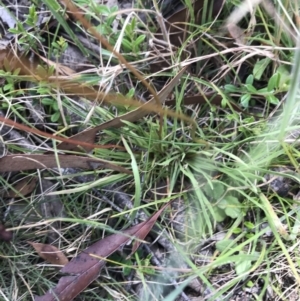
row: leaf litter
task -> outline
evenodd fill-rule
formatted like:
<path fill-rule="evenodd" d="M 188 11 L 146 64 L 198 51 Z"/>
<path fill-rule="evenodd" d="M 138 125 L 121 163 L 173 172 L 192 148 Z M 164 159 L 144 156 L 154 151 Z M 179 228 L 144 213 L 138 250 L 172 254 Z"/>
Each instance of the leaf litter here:
<path fill-rule="evenodd" d="M 69 261 L 67 257 L 63 254 L 64 253 L 54 246 L 49 244 L 37 243 L 29 241 L 28 240 L 28 244 L 30 244 L 37 252 L 40 257 L 52 264 L 57 265 L 62 265 L 62 266 L 66 265 Z"/>
<path fill-rule="evenodd" d="M 69 155 L 59 155 L 55 156 L 52 154 L 15 154 L 13 155 L 8 155 L 0 159 L 0 172 L 28 170 L 35 169 L 43 169 L 52 168 L 60 166 L 60 168 L 65 168 L 69 167 L 87 169 L 101 168 L 105 168 L 117 171 L 122 173 L 129 174 L 133 174 L 130 170 L 109 162 L 101 159 L 81 156 Z"/>
<path fill-rule="evenodd" d="M 44 295 L 35 297 L 35 301 L 71 301 L 91 283 L 98 277 L 100 271 L 105 264 L 105 258 L 109 256 L 129 242 L 134 238 L 136 240 L 133 244 L 131 255 L 136 251 L 141 243 L 153 227 L 157 219 L 163 211 L 170 203 L 166 203 L 165 205 L 149 218 L 149 219 L 119 233 L 108 236 L 92 245 L 72 259 L 72 260 L 61 269 L 61 273 L 69 274 L 71 276 L 63 276 L 59 281 L 56 287 L 52 289 Z"/>

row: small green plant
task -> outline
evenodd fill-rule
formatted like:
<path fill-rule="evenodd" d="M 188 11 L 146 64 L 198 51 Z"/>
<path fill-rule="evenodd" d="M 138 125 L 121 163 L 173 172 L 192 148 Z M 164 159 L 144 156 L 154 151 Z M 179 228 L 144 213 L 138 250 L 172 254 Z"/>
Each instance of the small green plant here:
<path fill-rule="evenodd" d="M 27 17 L 25 21 L 26 24 L 30 26 L 36 26 L 36 24 L 38 20 L 38 16 L 36 10 L 35 5 L 31 5 L 29 8 L 29 14 L 25 16 Z"/>
<path fill-rule="evenodd" d="M 0 108 L 3 109 L 7 109 L 13 105 L 13 107 L 16 111 L 20 112 L 24 110 L 24 108 L 22 104 L 17 102 L 16 103 L 13 101 L 15 98 L 24 94 L 23 90 L 17 88 L 17 84 L 20 82 L 19 77 L 20 68 L 13 71 L 14 72 L 0 70 L 0 79 L 1 77 L 4 81 L 4 85 L 0 88 L 0 94 L 5 97 L 1 99 L 0 104 Z M 11 69 L 10 68 L 7 61 L 4 62 L 5 68 L 7 70 Z"/>
<path fill-rule="evenodd" d="M 143 46 L 146 39 L 146 35 L 138 33 L 137 29 L 140 25 L 137 21 L 136 17 L 132 17 L 130 23 L 125 23 L 124 19 L 118 20 L 116 12 L 118 11 L 118 7 L 116 6 L 109 7 L 101 4 L 97 4 L 92 1 L 91 4 L 91 9 L 89 12 L 89 16 L 94 18 L 100 23 L 96 27 L 97 31 L 106 38 L 111 45 L 117 45 L 120 38 L 121 44 L 121 52 L 127 54 L 126 59 L 131 60 L 136 59 L 137 55 L 143 50 Z M 78 1 L 78 4 L 85 5 L 85 1 Z"/>
<path fill-rule="evenodd" d="M 15 96 L 18 95 L 20 91 L 17 90 L 15 86 L 18 81 L 19 83 L 18 76 L 20 72 L 20 69 L 17 69 L 13 71 L 13 72 L 0 70 L 0 77 L 1 77 L 6 80 L 5 81 L 4 86 L 0 88 L 2 93 L 0 94 L 8 94 L 11 96 L 12 96 L 12 92 Z M 10 68 L 10 67 L 6 61 L 4 64 L 6 68 L 6 70 L 9 70 Z"/>
<path fill-rule="evenodd" d="M 44 42 L 44 38 L 40 35 L 40 31 L 38 27 L 37 26 L 38 16 L 37 14 L 35 5 L 31 5 L 29 8 L 29 13 L 26 17 L 24 23 L 18 20 L 17 20 L 16 24 L 16 28 L 10 28 L 8 31 L 19 36 L 18 41 L 20 45 L 21 45 L 25 52 L 27 52 L 31 49 L 36 49 L 38 45 L 39 44 Z"/>
<path fill-rule="evenodd" d="M 262 88 L 256 88 L 254 81 L 261 79 L 262 73 L 266 67 L 266 62 L 269 60 L 263 59 L 265 60 L 258 61 L 253 70 L 253 74 L 250 74 L 247 78 L 245 83 L 240 87 L 231 84 L 225 85 L 225 91 L 232 93 L 237 93 L 241 94 L 240 99 L 240 103 L 242 107 L 247 108 L 249 107 L 251 101 L 253 100 L 258 96 L 265 97 L 266 101 L 271 104 L 275 105 L 279 105 L 279 100 L 277 96 L 280 93 L 288 91 L 290 84 L 290 77 L 289 73 L 285 67 L 281 65 L 277 69 L 275 73 L 269 78 L 266 86 Z"/>
<path fill-rule="evenodd" d="M 66 50 L 68 48 L 68 44 L 66 40 L 62 37 L 58 37 L 60 38 L 56 41 L 52 42 L 52 53 L 55 57 L 59 58 Z"/>
<path fill-rule="evenodd" d="M 60 119 L 60 115 L 59 108 L 57 103 L 58 102 L 51 98 L 43 98 L 41 101 L 43 105 L 48 106 L 50 110 L 51 117 L 50 118 L 51 122 L 56 122 Z"/>
<path fill-rule="evenodd" d="M 254 231 L 255 229 L 255 225 L 250 221 L 245 221 L 244 220 L 243 225 L 242 229 L 241 227 L 234 228 L 232 232 L 235 234 L 238 234 L 245 233 L 245 237 L 249 239 L 255 235 Z"/>
<path fill-rule="evenodd" d="M 122 40 L 122 46 L 125 52 L 137 53 L 141 51 L 142 49 L 142 43 L 145 41 L 146 37 L 145 35 L 138 35 L 136 30 L 137 26 L 137 23 L 136 18 L 133 18 L 131 22 L 132 23 L 127 24 L 125 28 L 125 34 Z"/>
<path fill-rule="evenodd" d="M 213 184 L 213 188 L 208 184 L 204 186 L 204 190 L 206 194 L 214 203 L 215 217 L 218 222 L 222 222 L 228 217 L 235 219 L 244 213 L 242 209 L 242 205 L 238 199 L 238 198 L 232 195 L 228 194 L 225 190 L 225 186 L 218 182 Z"/>

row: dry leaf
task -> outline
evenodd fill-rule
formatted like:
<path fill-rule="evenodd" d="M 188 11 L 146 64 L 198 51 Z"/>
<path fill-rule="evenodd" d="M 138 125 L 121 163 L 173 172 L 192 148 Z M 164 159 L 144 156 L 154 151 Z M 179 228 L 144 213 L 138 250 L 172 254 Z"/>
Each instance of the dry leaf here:
<path fill-rule="evenodd" d="M 57 167 L 57 160 L 59 160 L 60 168 L 67 168 L 74 167 L 86 169 L 103 168 L 111 169 L 123 173 L 128 174 L 132 174 L 132 172 L 120 166 L 116 165 L 104 160 L 81 156 L 67 155 L 57 155 L 57 159 L 54 154 L 49 154 L 39 155 L 31 154 L 27 155 L 23 154 L 17 155 L 7 155 L 6 157 L 0 158 L 0 172 L 10 172 L 15 171 L 35 169 L 48 168 L 53 168 Z"/>
<path fill-rule="evenodd" d="M 125 244 L 127 243 L 134 237 L 140 240 L 144 239 L 151 229 L 159 216 L 169 203 L 167 203 L 162 208 L 146 221 L 145 221 L 119 233 L 108 236 L 92 245 L 70 261 L 60 272 L 69 274 L 71 276 L 63 276 L 59 281 L 56 287 L 52 289 L 44 295 L 35 297 L 35 301 L 71 301 L 93 281 L 97 278 L 101 269 L 106 264 L 104 259 L 116 251 Z M 132 253 L 135 252 L 140 244 L 140 241 L 136 241 L 133 246 Z"/>
<path fill-rule="evenodd" d="M 62 265 L 62 266 L 66 265 L 69 261 L 65 255 L 58 249 L 55 246 L 47 244 L 39 243 L 32 242 L 28 241 L 28 245 L 29 243 L 37 252 L 40 257 L 52 264 L 58 265 Z"/>
<path fill-rule="evenodd" d="M 29 179 L 26 177 L 15 183 L 13 186 L 14 189 L 10 189 L 4 192 L 3 195 L 0 195 L 4 198 L 14 198 L 22 196 L 25 196 L 29 194 L 35 189 L 38 179 L 37 177 L 33 177 Z"/>

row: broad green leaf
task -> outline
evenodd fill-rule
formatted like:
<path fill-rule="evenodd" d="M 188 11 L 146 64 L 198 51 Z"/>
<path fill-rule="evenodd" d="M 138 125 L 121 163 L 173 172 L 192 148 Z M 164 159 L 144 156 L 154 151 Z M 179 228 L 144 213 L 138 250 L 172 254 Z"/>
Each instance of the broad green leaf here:
<path fill-rule="evenodd" d="M 269 80 L 267 87 L 268 91 L 270 92 L 278 88 L 279 80 L 279 75 L 278 73 L 274 73 Z"/>
<path fill-rule="evenodd" d="M 122 45 L 126 50 L 131 51 L 133 47 L 132 43 L 125 38 L 123 38 L 122 41 Z"/>
<path fill-rule="evenodd" d="M 232 206 L 230 206 L 226 208 L 225 211 L 226 215 L 234 219 L 241 215 L 242 213 L 242 212 L 240 208 Z"/>
<path fill-rule="evenodd" d="M 225 201 L 226 199 L 227 205 L 225 209 L 224 207 L 226 215 L 234 219 L 238 217 L 241 213 L 242 214 L 241 204 L 236 197 L 230 196 L 226 196 Z"/>
<path fill-rule="evenodd" d="M 218 241 L 216 244 L 216 249 L 221 252 L 225 251 L 227 249 L 231 248 L 235 246 L 235 243 L 233 243 L 233 240 L 227 239 L 223 239 L 225 240 Z"/>
<path fill-rule="evenodd" d="M 266 68 L 269 64 L 271 60 L 270 58 L 265 58 L 258 61 L 257 62 L 254 66 L 253 71 L 254 78 L 257 80 L 260 80 L 262 76 L 262 75 L 265 71 Z"/>
<path fill-rule="evenodd" d="M 244 224 L 247 228 L 252 230 L 253 228 L 254 230 L 255 226 L 252 222 L 246 221 L 245 220 Z"/>
<path fill-rule="evenodd" d="M 42 99 L 42 104 L 48 106 L 52 105 L 54 101 L 54 99 L 50 98 L 46 98 L 48 97 Z"/>
<path fill-rule="evenodd" d="M 238 262 L 237 262 L 235 266 L 235 270 L 237 275 L 240 275 L 250 270 L 250 269 L 252 265 L 251 261 L 249 260 L 242 260 Z"/>
<path fill-rule="evenodd" d="M 248 108 L 249 106 L 249 102 L 251 98 L 251 95 L 249 94 L 246 94 L 242 95 L 240 102 L 242 107 L 243 106 L 244 108 Z"/>
<path fill-rule="evenodd" d="M 224 87 L 225 91 L 228 92 L 240 92 L 241 90 L 241 88 L 239 88 L 234 85 L 230 84 L 226 84 Z"/>
<path fill-rule="evenodd" d="M 288 87 L 284 87 L 290 85 L 291 75 L 290 73 L 284 65 L 280 65 L 277 70 L 277 71 L 280 75 L 278 86 L 280 90 L 284 89 L 284 90 Z"/>
<path fill-rule="evenodd" d="M 233 235 L 234 234 L 238 234 L 242 233 L 242 229 L 240 228 L 236 228 L 232 230 Z"/>
<path fill-rule="evenodd" d="M 136 47 L 140 45 L 138 44 L 140 44 L 145 40 L 146 36 L 147 35 L 142 35 L 138 36 L 136 40 L 135 39 L 134 44 Z"/>
<path fill-rule="evenodd" d="M 122 259 L 122 264 L 123 262 L 124 266 L 122 266 L 122 268 L 124 276 L 129 276 L 132 270 L 132 268 L 130 267 L 132 264 L 132 260 L 128 259 L 124 259 L 123 261 Z"/>
<path fill-rule="evenodd" d="M 272 104 L 277 105 L 279 104 L 279 99 L 273 95 L 271 94 L 272 95 L 267 95 L 266 98 L 267 101 Z"/>
<path fill-rule="evenodd" d="M 110 14 L 110 10 L 108 6 L 107 5 L 103 5 L 99 4 L 97 6 L 97 11 L 104 16 L 108 16 Z"/>
<path fill-rule="evenodd" d="M 226 215 L 224 210 L 219 208 L 220 207 L 214 207 L 214 214 L 215 212 L 214 217 L 216 222 L 223 222 L 227 216 L 228 215 Z"/>
<path fill-rule="evenodd" d="M 246 81 L 246 85 L 251 85 L 252 87 L 254 79 L 254 78 L 252 74 L 251 74 L 247 77 Z"/>
<path fill-rule="evenodd" d="M 51 122 L 55 123 L 59 120 L 60 116 L 60 112 L 58 112 L 60 111 L 56 112 L 53 114 L 52 113 L 50 120 L 51 118 Z"/>
<path fill-rule="evenodd" d="M 219 182 L 212 182 L 213 186 L 212 188 L 209 184 L 206 184 L 203 189 L 205 190 L 204 191 L 209 198 L 213 198 L 214 200 L 218 200 L 224 193 L 225 192 L 225 188 L 224 185 Z"/>
<path fill-rule="evenodd" d="M 257 89 L 251 84 L 246 84 L 245 86 L 248 92 L 253 93 L 257 93 Z"/>
<path fill-rule="evenodd" d="M 131 88 L 126 95 L 126 97 L 130 98 L 134 98 L 133 97 L 135 93 L 135 88 Z"/>
<path fill-rule="evenodd" d="M 228 203 L 226 199 L 224 197 L 222 200 L 218 202 L 217 206 L 221 209 L 226 209 L 226 208 L 228 205 Z"/>
<path fill-rule="evenodd" d="M 52 104 L 52 108 L 56 111 L 60 110 L 59 109 L 58 102 L 53 102 Z"/>

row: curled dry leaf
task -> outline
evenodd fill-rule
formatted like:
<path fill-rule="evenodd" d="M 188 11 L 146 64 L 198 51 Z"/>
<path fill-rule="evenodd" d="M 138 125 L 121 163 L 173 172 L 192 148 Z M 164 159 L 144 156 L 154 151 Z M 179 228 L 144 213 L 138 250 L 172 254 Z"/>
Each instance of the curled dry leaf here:
<path fill-rule="evenodd" d="M 29 243 L 37 252 L 40 257 L 52 264 L 58 265 L 62 265 L 62 266 L 66 265 L 69 261 L 65 255 L 59 249 L 52 245 L 40 243 L 37 243 L 28 241 L 28 245 Z"/>
<path fill-rule="evenodd" d="M 136 251 L 141 242 L 146 236 L 152 228 L 159 216 L 169 203 L 167 203 L 157 212 L 147 220 L 130 228 L 125 230 L 122 232 L 108 236 L 89 247 L 71 260 L 60 272 L 68 274 L 71 276 L 63 276 L 59 281 L 56 287 L 52 289 L 44 295 L 35 297 L 35 301 L 71 301 L 93 281 L 97 278 L 101 269 L 105 264 L 105 258 L 107 257 L 129 242 L 133 238 L 138 238 L 133 245 L 131 254 Z"/>

